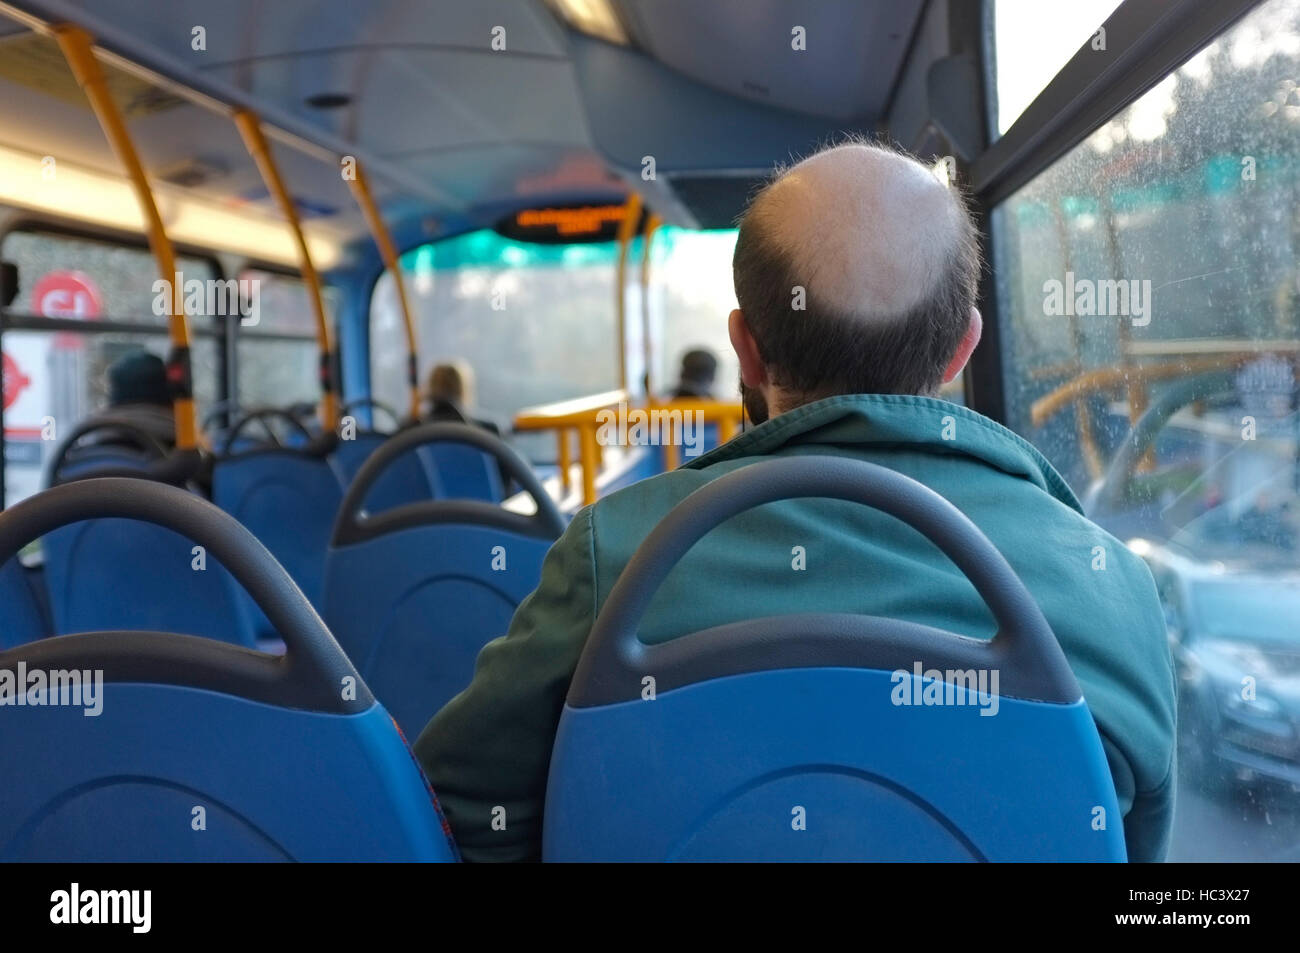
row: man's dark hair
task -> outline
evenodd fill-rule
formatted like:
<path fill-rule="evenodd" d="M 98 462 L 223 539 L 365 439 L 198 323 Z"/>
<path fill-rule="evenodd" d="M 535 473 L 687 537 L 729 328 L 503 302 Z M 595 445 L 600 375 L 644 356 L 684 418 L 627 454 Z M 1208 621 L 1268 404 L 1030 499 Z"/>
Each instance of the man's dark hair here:
<path fill-rule="evenodd" d="M 680 380 L 687 383 L 707 385 L 712 385 L 716 377 L 717 359 L 713 353 L 705 349 L 692 349 L 684 354 L 681 361 Z"/>
<path fill-rule="evenodd" d="M 733 277 L 738 304 L 774 384 L 797 394 L 802 403 L 838 394 L 932 394 L 938 391 L 945 370 L 967 330 L 977 291 L 980 263 L 976 229 L 961 194 L 954 188 L 953 197 L 960 209 L 957 241 L 949 252 L 940 279 L 925 297 L 906 313 L 863 320 L 821 302 L 766 230 L 771 227 L 747 212 L 741 222 L 733 258 Z M 794 288 L 805 288 L 805 310 L 794 311 Z"/>

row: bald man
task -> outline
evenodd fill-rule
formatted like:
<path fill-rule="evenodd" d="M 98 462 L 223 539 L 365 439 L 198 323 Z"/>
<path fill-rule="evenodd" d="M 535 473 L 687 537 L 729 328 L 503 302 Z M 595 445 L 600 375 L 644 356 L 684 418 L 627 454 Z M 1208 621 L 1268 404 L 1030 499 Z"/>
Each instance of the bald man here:
<path fill-rule="evenodd" d="M 740 227 L 732 265 L 738 308 L 729 315 L 729 334 L 738 358 L 744 404 L 756 427 L 680 469 L 636 484 L 581 510 L 546 558 L 539 587 L 519 608 L 506 635 L 483 648 L 472 683 L 430 722 L 415 745 L 466 860 L 538 859 L 550 753 L 566 691 L 596 615 L 637 546 L 667 511 L 705 483 L 760 459 L 807 454 L 843 456 L 886 466 L 930 486 L 969 516 L 1002 552 L 1034 595 L 1068 657 L 1099 728 L 1117 790 L 1130 860 L 1162 860 L 1172 817 L 1175 688 L 1163 614 L 1150 573 L 1123 545 L 1086 519 L 1075 496 L 1047 461 L 1022 438 L 968 409 L 937 399 L 939 387 L 958 376 L 980 338 L 981 320 L 974 303 L 980 265 L 974 227 L 960 198 L 908 155 L 864 143 L 851 143 L 817 153 L 776 178 L 752 203 Z M 994 621 L 964 575 L 919 534 L 877 511 L 847 502 L 815 499 L 773 503 L 722 524 L 692 549 L 658 590 L 639 634 L 651 644 L 728 622 L 797 612 L 848 612 L 906 620 L 980 638 L 992 637 Z"/>

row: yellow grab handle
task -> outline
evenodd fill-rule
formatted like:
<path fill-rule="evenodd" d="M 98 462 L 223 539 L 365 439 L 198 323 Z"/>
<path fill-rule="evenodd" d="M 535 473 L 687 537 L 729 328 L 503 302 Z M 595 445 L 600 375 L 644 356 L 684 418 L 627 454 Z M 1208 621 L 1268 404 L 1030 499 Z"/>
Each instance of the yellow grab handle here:
<path fill-rule="evenodd" d="M 649 295 L 652 245 L 654 236 L 663 222 L 657 215 L 650 214 L 644 233 L 640 279 L 641 283 L 642 324 L 644 369 L 643 374 L 643 383 L 644 395 L 647 402 L 652 401 L 652 387 L 651 371 L 653 352 L 651 340 Z"/>
<path fill-rule="evenodd" d="M 354 168 L 352 177 L 345 177 L 366 220 L 385 266 L 393 276 L 398 299 L 403 318 L 408 348 L 408 358 L 409 418 L 414 420 L 420 417 L 420 404 L 418 370 L 418 345 L 416 328 L 405 287 L 397 252 L 371 192 L 362 168 L 358 162 Z"/>
<path fill-rule="evenodd" d="M 617 236 L 619 245 L 617 265 L 616 308 L 618 330 L 617 341 L 619 348 L 619 388 L 627 390 L 627 337 L 626 314 L 626 283 L 627 261 L 630 243 L 640 219 L 642 207 L 642 202 L 638 195 L 634 194 L 629 197 L 624 209 L 624 216 L 619 225 Z"/>
<path fill-rule="evenodd" d="M 313 265 L 295 204 L 280 175 L 257 116 L 249 110 L 239 108 L 234 115 L 234 120 L 249 153 L 254 160 L 269 192 L 275 199 L 290 228 L 299 252 L 301 274 L 306 285 L 316 322 L 317 337 L 320 354 L 320 382 L 322 391 L 319 414 L 322 427 L 332 431 L 337 427 L 339 410 L 333 379 L 334 358 L 330 330 L 324 309 L 320 278 Z"/>
<path fill-rule="evenodd" d="M 143 215 L 148 242 L 163 280 L 172 291 L 169 313 L 169 333 L 172 349 L 168 362 L 168 377 L 172 392 L 177 449 L 190 450 L 198 446 L 198 426 L 192 391 L 189 330 L 183 306 L 173 247 L 167 235 L 149 183 L 126 126 L 108 88 L 105 76 L 94 54 L 92 38 L 86 31 L 72 24 L 59 24 L 53 28 L 54 35 L 71 70 L 85 94 L 114 153 L 123 167 L 134 190 Z"/>

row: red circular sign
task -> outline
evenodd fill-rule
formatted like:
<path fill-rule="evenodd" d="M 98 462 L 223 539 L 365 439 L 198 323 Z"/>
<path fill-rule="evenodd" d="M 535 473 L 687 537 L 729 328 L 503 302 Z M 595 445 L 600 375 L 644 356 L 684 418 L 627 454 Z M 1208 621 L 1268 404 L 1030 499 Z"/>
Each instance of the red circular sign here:
<path fill-rule="evenodd" d="M 3 407 L 7 410 L 15 403 L 23 390 L 31 384 L 30 378 L 23 374 L 18 364 L 7 354 L 3 354 Z"/>
<path fill-rule="evenodd" d="M 40 316 L 85 319 L 101 317 L 102 302 L 95 284 L 88 276 L 81 272 L 60 270 L 49 272 L 38 280 L 32 290 L 31 299 L 34 313 Z"/>

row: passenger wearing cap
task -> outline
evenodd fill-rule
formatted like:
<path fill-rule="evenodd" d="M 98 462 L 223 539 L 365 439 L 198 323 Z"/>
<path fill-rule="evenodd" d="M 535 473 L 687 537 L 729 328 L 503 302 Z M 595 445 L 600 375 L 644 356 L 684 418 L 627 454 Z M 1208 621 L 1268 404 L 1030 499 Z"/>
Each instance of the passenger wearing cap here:
<path fill-rule="evenodd" d="M 141 348 L 124 354 L 111 364 L 107 372 L 109 387 L 109 406 L 89 419 L 93 421 L 113 419 L 128 422 L 143 430 L 156 439 L 165 451 L 173 450 L 176 441 L 171 392 L 163 359 Z M 96 441 L 92 436 L 87 442 L 136 444 L 123 438 L 113 440 L 112 431 L 105 431 Z"/>
<path fill-rule="evenodd" d="M 1150 573 L 1139 558 L 1084 516 L 1078 500 L 1045 458 L 1021 437 L 967 408 L 937 398 L 939 388 L 959 375 L 980 339 L 981 319 L 974 302 L 980 269 L 976 230 L 959 192 L 944 185 L 918 160 L 889 148 L 856 141 L 819 152 L 778 175 L 754 199 L 741 222 L 732 263 L 738 306 L 727 319 L 740 370 L 742 399 L 754 428 L 674 471 L 639 482 L 581 510 L 545 559 L 539 588 L 519 606 L 506 635 L 484 646 L 471 684 L 432 719 L 414 745 L 467 861 L 539 859 L 549 759 L 569 683 L 599 610 L 631 556 L 653 527 L 691 492 L 735 469 L 772 457 L 819 454 L 873 462 L 917 480 L 944 496 L 974 522 L 1003 554 L 1039 604 L 1075 673 L 1100 733 L 1118 795 L 1130 860 L 1162 860 L 1173 820 L 1175 687 L 1163 613 Z M 994 635 L 992 616 L 965 576 L 918 532 L 875 510 L 839 500 L 799 499 L 768 504 L 720 525 L 693 547 L 659 588 L 638 631 L 649 644 L 747 618 L 815 611 L 885 616 L 985 639 Z"/>

